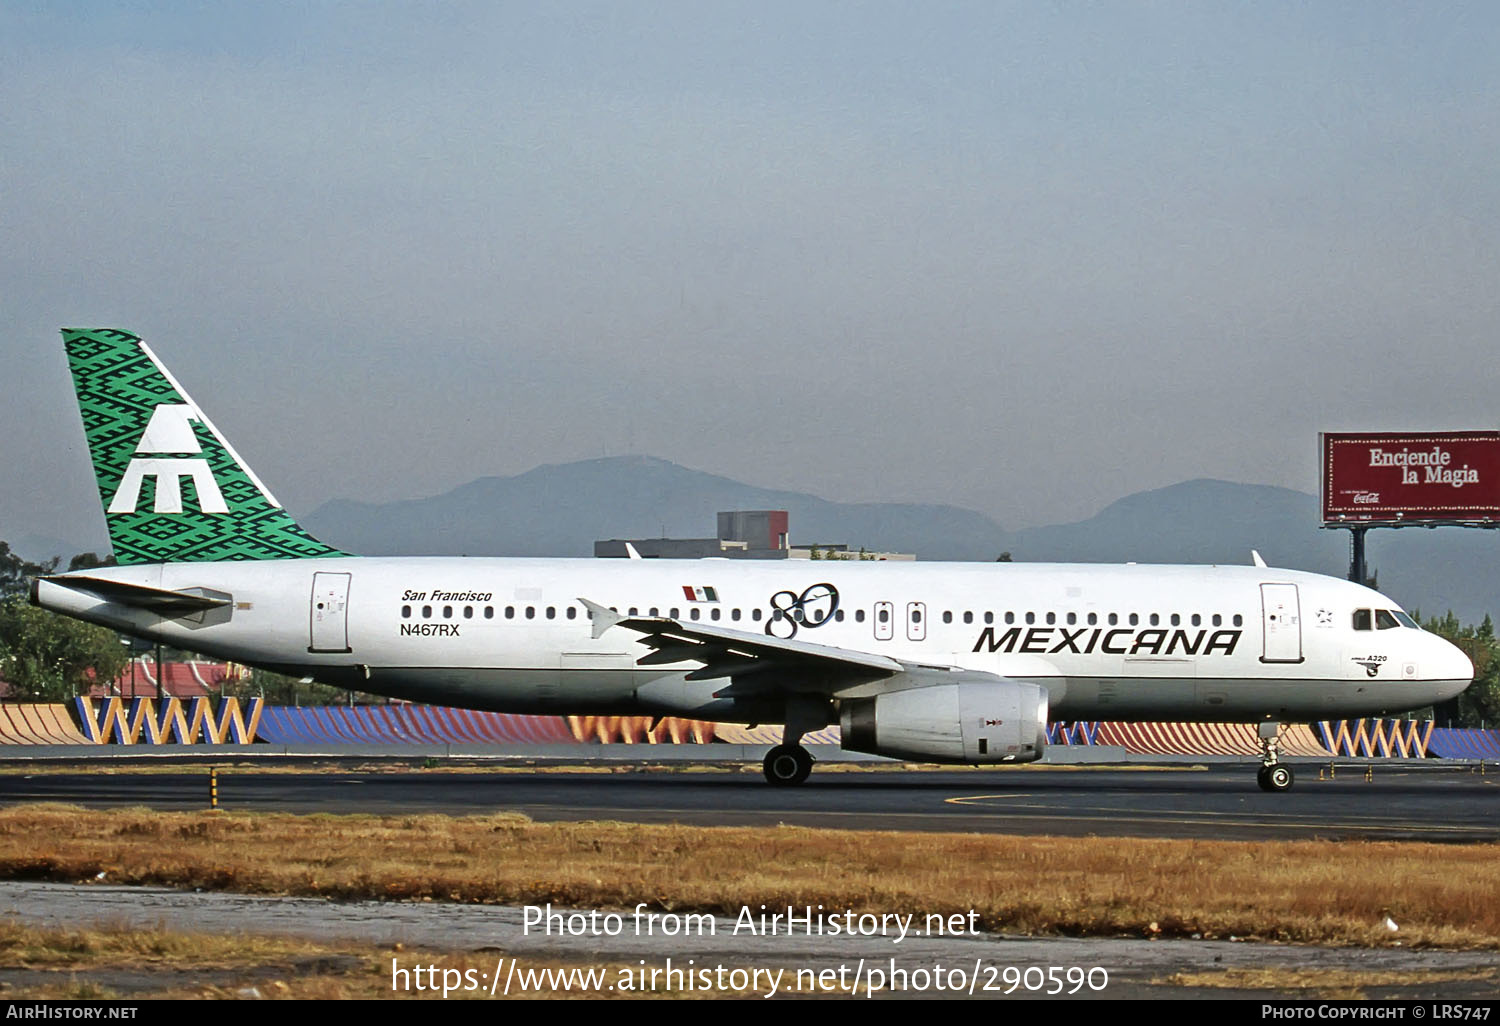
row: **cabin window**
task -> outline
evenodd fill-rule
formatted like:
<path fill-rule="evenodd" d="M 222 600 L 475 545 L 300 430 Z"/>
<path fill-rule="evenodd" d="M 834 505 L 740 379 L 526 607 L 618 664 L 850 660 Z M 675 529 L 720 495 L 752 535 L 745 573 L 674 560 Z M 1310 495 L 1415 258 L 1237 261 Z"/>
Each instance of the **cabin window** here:
<path fill-rule="evenodd" d="M 690 615 L 692 620 L 696 621 L 700 619 L 701 613 L 700 609 L 694 606 L 690 611 Z"/>
<path fill-rule="evenodd" d="M 525 617 L 528 619 L 535 619 L 535 607 L 531 606 L 527 606 L 525 609 Z"/>
<path fill-rule="evenodd" d="M 484 619 L 494 619 L 494 609 L 491 605 L 484 608 Z"/>
<path fill-rule="evenodd" d="M 1111 612 L 1113 613 L 1108 614 L 1108 624 L 1115 627 L 1118 623 L 1118 614 Z"/>
<path fill-rule="evenodd" d="M 649 610 L 649 616 L 654 618 L 659 616 L 659 607 L 651 607 Z"/>
<path fill-rule="evenodd" d="M 1191 619 L 1191 626 L 1196 627 L 1201 626 L 1201 614 L 1192 614 Z"/>
<path fill-rule="evenodd" d="M 721 610 L 718 608 L 713 608 L 710 613 L 710 619 L 714 621 L 720 620 L 721 616 Z"/>
<path fill-rule="evenodd" d="M 422 618 L 430 618 L 432 615 L 432 608 L 429 604 L 422 607 Z"/>
<path fill-rule="evenodd" d="M 741 610 L 737 607 L 731 610 L 731 620 L 737 622 L 741 620 Z"/>
<path fill-rule="evenodd" d="M 880 624 L 888 623 L 890 614 L 888 609 L 882 607 L 877 610 L 877 618 Z"/>
<path fill-rule="evenodd" d="M 465 606 L 463 615 L 465 619 L 472 619 L 473 615 L 473 606 Z"/>
<path fill-rule="evenodd" d="M 973 613 L 970 611 L 965 611 L 963 615 L 963 621 L 965 624 L 969 624 L 973 623 Z"/>
<path fill-rule="evenodd" d="M 402 605 L 402 618 L 411 618 L 412 607 L 409 605 Z"/>
<path fill-rule="evenodd" d="M 845 618 L 845 612 L 842 608 L 835 611 L 834 617 L 837 622 L 843 622 Z"/>
<path fill-rule="evenodd" d="M 855 611 L 855 621 L 858 623 L 863 623 L 865 619 L 865 612 L 862 608 Z"/>
<path fill-rule="evenodd" d="M 753 622 L 760 622 L 762 614 L 761 611 L 757 606 L 751 610 L 751 618 Z"/>
<path fill-rule="evenodd" d="M 1135 613 L 1130 613 L 1128 620 L 1130 626 L 1137 626 L 1139 623 L 1139 615 Z"/>
<path fill-rule="evenodd" d="M 986 611 L 984 614 L 984 622 L 987 624 L 993 624 L 994 620 L 994 615 L 992 611 Z"/>
<path fill-rule="evenodd" d="M 1056 614 L 1052 612 L 1048 612 L 1046 615 L 1046 623 L 1053 626 L 1056 622 Z"/>
<path fill-rule="evenodd" d="M 1243 624 L 1243 618 L 1241 614 L 1234 614 L 1232 620 L 1233 627 L 1241 627 Z"/>
<path fill-rule="evenodd" d="M 1015 621 L 1015 614 L 1011 611 L 1007 611 L 1004 616 L 1004 620 L 1006 624 L 1013 624 Z"/>
<path fill-rule="evenodd" d="M 446 619 L 451 619 L 453 615 L 453 610 L 452 606 L 446 605 L 443 608 L 443 617 Z"/>
<path fill-rule="evenodd" d="M 1170 615 L 1170 624 L 1174 627 L 1180 626 L 1181 622 L 1181 616 L 1175 613 Z"/>
<path fill-rule="evenodd" d="M 943 616 L 943 623 L 952 623 L 953 615 L 951 611 L 944 611 Z M 920 623 L 920 612 L 914 610 L 912 614 L 912 619 L 914 623 Z"/>
<path fill-rule="evenodd" d="M 1097 625 L 1098 621 L 1098 615 L 1094 612 L 1087 613 L 1087 623 L 1091 626 Z"/>
<path fill-rule="evenodd" d="M 556 607 L 546 607 L 546 618 L 550 620 L 556 618 Z"/>
<path fill-rule="evenodd" d="M 1155 613 L 1149 615 L 1149 624 L 1154 627 L 1159 625 L 1160 621 L 1159 615 Z"/>
<path fill-rule="evenodd" d="M 669 617 L 672 619 L 679 619 L 679 607 L 672 607 L 669 611 Z"/>
<path fill-rule="evenodd" d="M 575 619 L 577 611 L 576 607 L 568 606 L 566 612 L 567 618 L 571 620 Z"/>
<path fill-rule="evenodd" d="M 1071 626 L 1076 625 L 1077 619 L 1077 615 L 1073 612 L 1066 613 L 1066 623 Z"/>
<path fill-rule="evenodd" d="M 1217 627 L 1222 626 L 1222 616 L 1219 614 L 1213 614 L 1211 620 L 1212 626 Z"/>
<path fill-rule="evenodd" d="M 1035 612 L 1028 611 L 1025 615 L 1025 622 L 1029 625 L 1034 624 L 1036 621 Z"/>
<path fill-rule="evenodd" d="M 505 610 L 505 619 L 513 619 L 515 616 L 515 607 L 511 606 L 507 606 Z"/>

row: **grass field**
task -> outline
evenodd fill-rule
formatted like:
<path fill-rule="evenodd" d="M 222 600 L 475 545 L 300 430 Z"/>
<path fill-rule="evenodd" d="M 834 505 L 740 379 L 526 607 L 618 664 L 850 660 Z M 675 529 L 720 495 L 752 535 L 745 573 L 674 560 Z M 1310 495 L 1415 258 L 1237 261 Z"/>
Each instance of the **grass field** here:
<path fill-rule="evenodd" d="M 632 908 L 640 901 L 654 909 L 736 915 L 743 905 L 814 905 L 865 912 L 975 913 L 983 930 L 1026 935 L 1240 938 L 1375 947 L 1394 943 L 1384 919 L 1399 923 L 1399 942 L 1406 946 L 1500 949 L 1500 846 L 1308 841 L 1267 843 L 1103 838 L 1064 838 L 626 824 L 616 822 L 538 823 L 516 814 L 465 817 L 91 810 L 54 804 L 0 809 L 0 878 L 129 884 L 327 897 Z"/>

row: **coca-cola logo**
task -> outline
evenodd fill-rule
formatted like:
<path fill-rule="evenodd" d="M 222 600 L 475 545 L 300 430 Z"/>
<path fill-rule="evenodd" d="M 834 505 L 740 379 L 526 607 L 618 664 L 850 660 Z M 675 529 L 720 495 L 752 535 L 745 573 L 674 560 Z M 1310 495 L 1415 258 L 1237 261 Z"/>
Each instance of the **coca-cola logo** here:
<path fill-rule="evenodd" d="M 1378 504 L 1380 501 L 1380 496 L 1378 492 L 1363 491 L 1355 493 L 1351 501 L 1356 504 Z"/>

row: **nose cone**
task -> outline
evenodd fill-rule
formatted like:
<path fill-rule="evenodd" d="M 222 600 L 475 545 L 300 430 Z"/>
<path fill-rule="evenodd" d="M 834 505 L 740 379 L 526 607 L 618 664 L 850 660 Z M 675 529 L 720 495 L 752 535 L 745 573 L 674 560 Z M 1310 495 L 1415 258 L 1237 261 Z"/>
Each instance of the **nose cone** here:
<path fill-rule="evenodd" d="M 1432 636 L 1436 651 L 1431 659 L 1438 690 L 1436 701 L 1444 701 L 1453 698 L 1462 692 L 1472 683 L 1474 675 L 1473 663 L 1463 650 L 1444 639 Z"/>

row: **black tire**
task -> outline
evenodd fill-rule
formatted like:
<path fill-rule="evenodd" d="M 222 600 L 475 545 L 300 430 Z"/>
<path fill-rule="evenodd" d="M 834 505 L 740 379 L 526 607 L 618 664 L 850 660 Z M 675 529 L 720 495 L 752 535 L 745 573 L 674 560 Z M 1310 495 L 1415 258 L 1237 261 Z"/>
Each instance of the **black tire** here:
<path fill-rule="evenodd" d="M 773 786 L 794 786 L 803 784 L 811 773 L 813 760 L 808 752 L 801 746 L 780 745 L 771 749 L 767 754 L 763 763 L 763 769 L 766 780 Z"/>
<path fill-rule="evenodd" d="M 1256 776 L 1257 783 L 1261 790 L 1269 792 L 1273 790 L 1268 779 L 1268 771 L 1269 767 L 1262 766 L 1258 768 Z"/>
<path fill-rule="evenodd" d="M 1283 792 L 1291 789 L 1294 782 L 1294 774 L 1290 766 L 1279 763 L 1265 769 L 1266 785 L 1266 790 L 1273 792 Z"/>

